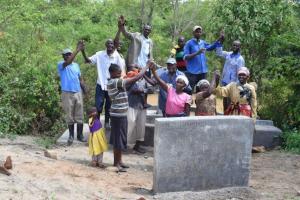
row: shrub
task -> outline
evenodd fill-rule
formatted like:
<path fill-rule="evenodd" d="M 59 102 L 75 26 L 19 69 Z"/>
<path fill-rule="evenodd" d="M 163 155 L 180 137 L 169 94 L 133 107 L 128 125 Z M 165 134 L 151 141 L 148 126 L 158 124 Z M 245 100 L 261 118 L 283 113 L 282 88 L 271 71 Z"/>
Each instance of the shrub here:
<path fill-rule="evenodd" d="M 299 130 L 295 129 L 292 130 L 284 132 L 282 138 L 283 136 L 283 141 L 284 141 L 283 145 L 284 149 L 292 152 L 300 154 L 300 134 Z"/>

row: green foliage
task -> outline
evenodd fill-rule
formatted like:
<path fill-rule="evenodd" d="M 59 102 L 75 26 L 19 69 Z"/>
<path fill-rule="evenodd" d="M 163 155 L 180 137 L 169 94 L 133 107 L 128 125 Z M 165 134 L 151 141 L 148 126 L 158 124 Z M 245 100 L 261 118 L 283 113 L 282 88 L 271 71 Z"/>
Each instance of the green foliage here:
<path fill-rule="evenodd" d="M 272 38 L 272 34 L 279 34 L 285 31 L 283 28 L 287 17 L 291 15 L 290 4 L 283 0 L 247 0 L 243 1 L 239 0 L 219 0 L 215 2 L 215 11 L 212 15 L 213 23 L 213 30 L 224 30 L 227 39 L 226 44 L 231 45 L 232 41 L 239 39 L 242 43 L 243 53 L 248 66 L 252 71 L 254 80 L 259 81 L 262 76 L 261 72 L 264 67 L 268 57 L 267 52 L 273 45 L 270 40 Z"/>
<path fill-rule="evenodd" d="M 259 112 L 261 118 L 273 119 L 279 127 L 287 126 L 299 128 L 300 124 L 299 82 L 300 78 L 300 56 L 299 23 L 300 11 L 299 4 L 283 0 L 228 0 L 204 1 L 198 0 L 180 1 L 174 0 L 170 1 L 164 0 L 151 1 L 131 0 L 126 1 L 114 0 L 95 1 L 91 0 L 53 0 L 49 1 L 39 0 L 17 0 L 8 2 L 0 0 L 0 46 L 0 137 L 6 134 L 12 135 L 34 133 L 55 137 L 65 128 L 62 111 L 60 105 L 59 82 L 57 75 L 56 63 L 62 59 L 60 53 L 62 49 L 68 47 L 73 49 L 79 39 L 84 39 L 86 43 L 86 53 L 91 55 L 100 50 L 105 49 L 104 43 L 109 38 L 113 38 L 117 30 L 117 17 L 122 14 L 126 17 L 128 30 L 132 32 L 140 32 L 142 23 L 149 22 L 154 26 L 151 37 L 154 41 L 154 57 L 156 62 L 163 65 L 177 39 L 177 35 L 183 35 L 188 39 L 192 38 L 191 29 L 194 25 L 201 25 L 204 29 L 204 39 L 208 42 L 214 41 L 218 36 L 219 30 L 224 29 L 226 37 L 225 49 L 229 49 L 233 40 L 238 39 L 242 40 L 242 53 L 245 57 L 246 64 L 251 70 L 253 79 L 258 82 Z M 95 84 L 97 75 L 95 67 L 83 63 L 83 57 L 79 54 L 76 58 L 76 62 L 80 64 L 81 71 L 90 93 L 84 98 L 86 107 L 94 104 Z M 207 53 L 209 70 L 221 69 L 223 61 L 216 58 L 215 53 Z M 123 52 L 125 56 L 129 41 L 123 38 L 125 43 Z M 142 13 L 141 1 L 145 6 Z"/>
<path fill-rule="evenodd" d="M 258 92 L 259 108 L 258 113 L 261 118 L 274 120 L 277 126 L 284 129 L 284 126 L 299 128 L 300 119 L 299 100 L 300 61 L 299 57 L 300 53 L 300 42 L 297 36 L 299 33 L 299 4 L 291 1 L 279 0 L 248 0 L 244 1 L 238 0 L 225 0 L 227 1 L 216 0 L 214 6 L 214 11 L 211 17 L 213 22 L 212 31 L 224 29 L 226 38 L 225 46 L 229 46 L 233 41 L 237 39 L 241 40 L 242 46 L 242 54 L 244 55 L 247 67 L 251 68 L 251 79 L 257 82 L 258 86 Z"/>
<path fill-rule="evenodd" d="M 283 145 L 284 149 L 292 152 L 300 154 L 300 132 L 294 129 L 295 130 L 292 130 L 284 132 L 282 136 L 284 140 L 284 144 Z"/>

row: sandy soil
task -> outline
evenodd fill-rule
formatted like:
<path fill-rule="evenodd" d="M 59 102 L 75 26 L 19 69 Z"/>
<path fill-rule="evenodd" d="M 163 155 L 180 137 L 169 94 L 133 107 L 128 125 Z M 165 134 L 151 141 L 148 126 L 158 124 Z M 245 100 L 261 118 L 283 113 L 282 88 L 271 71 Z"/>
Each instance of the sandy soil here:
<path fill-rule="evenodd" d="M 153 196 L 151 192 L 152 185 L 153 155 L 151 148 L 145 155 L 139 155 L 132 152 L 128 154 L 124 155 L 124 161 L 131 166 L 127 173 L 116 173 L 115 168 L 111 166 L 112 160 L 112 155 L 111 150 L 104 155 L 104 163 L 109 166 L 106 170 L 89 167 L 90 158 L 87 153 L 87 146 L 81 145 L 69 147 L 63 146 L 58 146 L 50 150 L 57 154 L 57 160 L 48 158 L 44 156 L 43 149 L 36 145 L 33 137 L 18 137 L 14 140 L 0 139 L 0 160 L 4 160 L 6 156 L 10 155 L 13 160 L 14 167 L 11 171 L 13 175 L 7 176 L 0 173 L 0 199 L 78 199 L 82 200 L 87 199 L 136 199 L 143 197 L 146 199 L 253 199 L 300 199 L 300 156 L 277 151 L 272 151 L 260 154 L 255 154 L 252 159 L 250 188 L 234 189 L 207 192 L 157 195 Z"/>

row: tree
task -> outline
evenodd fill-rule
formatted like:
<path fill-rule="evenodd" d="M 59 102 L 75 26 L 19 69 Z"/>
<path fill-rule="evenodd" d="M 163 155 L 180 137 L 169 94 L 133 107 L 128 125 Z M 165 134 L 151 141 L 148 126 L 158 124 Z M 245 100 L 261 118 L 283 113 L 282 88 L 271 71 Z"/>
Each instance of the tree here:
<path fill-rule="evenodd" d="M 226 35 L 226 44 L 230 44 L 234 40 L 238 39 L 242 42 L 243 53 L 245 56 L 246 64 L 251 69 L 254 81 L 260 82 L 262 74 L 262 70 L 265 66 L 268 58 L 268 52 L 272 45 L 270 42 L 273 35 L 280 34 L 286 31 L 282 28 L 285 27 L 285 20 L 291 15 L 291 5 L 287 2 L 289 1 L 281 0 L 217 0 L 213 9 L 212 16 L 212 30 L 224 30 Z"/>

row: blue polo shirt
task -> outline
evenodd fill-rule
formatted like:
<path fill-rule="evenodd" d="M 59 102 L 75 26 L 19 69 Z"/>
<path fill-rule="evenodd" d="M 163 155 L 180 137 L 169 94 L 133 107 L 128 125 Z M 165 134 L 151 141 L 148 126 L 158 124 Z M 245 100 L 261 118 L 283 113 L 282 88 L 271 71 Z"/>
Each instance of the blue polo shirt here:
<path fill-rule="evenodd" d="M 211 51 L 215 49 L 219 44 L 219 42 L 217 41 L 212 44 L 209 44 L 203 40 L 201 40 L 197 41 L 196 38 L 194 38 L 190 40 L 185 44 L 184 49 L 184 58 L 187 62 L 187 71 L 192 74 L 196 74 L 207 73 L 208 71 L 208 67 L 206 63 L 207 62 L 206 59 L 205 52 L 198 55 L 191 59 L 187 60 L 185 58 L 187 55 L 194 53 L 198 51 L 202 48 L 205 48 L 207 52 L 208 51 Z"/>
<path fill-rule="evenodd" d="M 80 82 L 79 78 L 81 75 L 80 69 L 78 64 L 77 63 L 73 63 L 65 67 L 63 67 L 63 65 L 64 61 L 62 61 L 58 63 L 57 67 L 61 82 L 60 84 L 61 86 L 61 90 L 65 92 L 80 92 L 81 90 L 80 86 Z"/>

